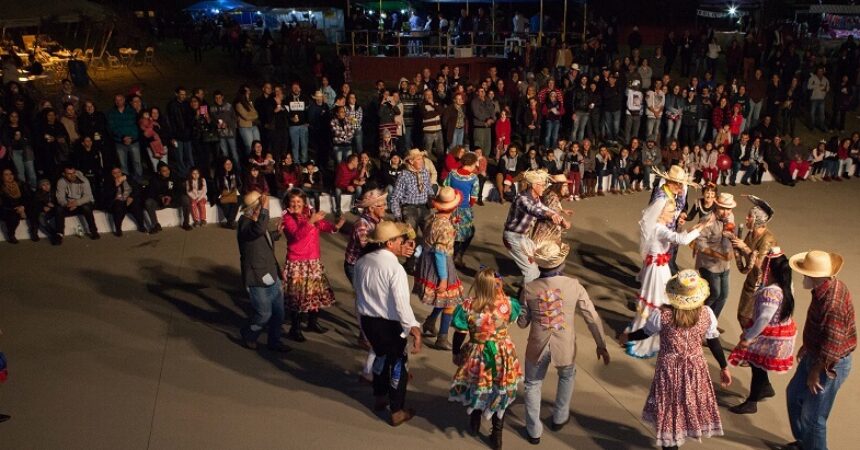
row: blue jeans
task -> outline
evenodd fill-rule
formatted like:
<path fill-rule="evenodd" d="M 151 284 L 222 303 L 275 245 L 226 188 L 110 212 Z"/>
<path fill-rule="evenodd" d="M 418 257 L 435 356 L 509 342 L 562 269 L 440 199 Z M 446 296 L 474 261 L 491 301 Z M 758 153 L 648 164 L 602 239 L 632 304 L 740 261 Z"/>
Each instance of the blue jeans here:
<path fill-rule="evenodd" d="M 621 111 L 603 111 L 603 127 L 606 139 L 611 140 L 616 140 L 619 138 L 620 128 Z"/>
<path fill-rule="evenodd" d="M 548 345 L 536 363 L 525 360 L 525 385 L 524 398 L 526 413 L 526 428 L 529 436 L 536 438 L 541 436 L 543 427 L 540 417 L 541 393 L 541 387 L 551 360 L 551 355 Z M 570 403 L 574 387 L 576 370 L 574 365 L 557 367 L 558 375 L 558 382 L 552 422 L 556 424 L 562 424 L 568 420 L 570 412 Z"/>
<path fill-rule="evenodd" d="M 677 140 L 678 136 L 681 126 L 681 120 L 671 120 L 667 119 L 666 137 L 665 142 L 667 143 L 673 140 Z"/>
<path fill-rule="evenodd" d="M 750 101 L 750 108 L 747 117 L 746 130 L 748 131 L 757 125 L 760 116 L 763 100 L 758 102 Z"/>
<path fill-rule="evenodd" d="M 236 165 L 238 171 L 241 173 L 242 164 L 238 154 L 236 138 L 234 137 L 222 137 L 219 144 L 220 152 L 222 156 L 228 158 L 232 158 L 232 159 Z"/>
<path fill-rule="evenodd" d="M 710 289 L 710 293 L 705 302 L 713 311 L 717 319 L 725 305 L 729 291 L 729 270 L 719 273 L 711 272 L 704 268 L 698 268 L 702 278 L 708 282 Z"/>
<path fill-rule="evenodd" d="M 341 163 L 343 160 L 347 159 L 352 151 L 351 145 L 347 144 L 346 145 L 342 144 L 335 144 L 334 149 L 335 159 L 337 163 Z"/>
<path fill-rule="evenodd" d="M 791 427 L 794 438 L 801 443 L 804 450 L 827 450 L 826 429 L 827 419 L 835 401 L 837 392 L 850 373 L 853 356 L 849 355 L 837 361 L 833 369 L 837 376 L 831 380 L 824 372 L 820 376 L 820 383 L 823 389 L 819 394 L 815 395 L 810 392 L 807 383 L 807 377 L 814 362 L 813 358 L 809 355 L 801 359 L 793 376 L 786 389 L 787 408 Z"/>
<path fill-rule="evenodd" d="M 307 124 L 300 126 L 289 126 L 289 133 L 291 144 L 291 149 L 294 161 L 302 164 L 308 160 L 308 141 L 309 133 Z"/>
<path fill-rule="evenodd" d="M 449 149 L 451 149 L 459 145 L 463 145 L 464 143 L 465 132 L 465 128 L 454 128 L 453 133 L 452 140 L 450 144 Z M 485 152 L 489 151 L 489 149 L 484 149 Z"/>
<path fill-rule="evenodd" d="M 24 150 L 11 150 L 13 163 L 16 169 L 18 179 L 22 182 L 26 182 L 31 189 L 36 189 L 38 180 L 36 175 L 34 161 L 26 161 L 24 157 Z"/>
<path fill-rule="evenodd" d="M 545 148 L 550 149 L 554 147 L 558 140 L 558 135 L 560 124 L 560 120 L 547 120 L 545 123 L 545 133 L 544 144 Z"/>
<path fill-rule="evenodd" d="M 255 125 L 250 127 L 243 127 L 237 128 L 240 137 L 242 141 L 243 147 L 243 156 L 246 157 L 250 155 L 252 142 L 255 140 L 260 140 L 261 138 L 259 129 Z"/>
<path fill-rule="evenodd" d="M 503 236 L 503 241 L 512 258 L 522 273 L 523 277 L 523 285 L 538 278 L 540 274 L 537 264 L 530 258 L 524 245 L 530 238 L 524 234 L 508 231 L 504 231 Z"/>
<path fill-rule="evenodd" d="M 825 130 L 825 104 L 824 100 L 810 100 L 810 108 L 811 127 L 820 129 Z"/>
<path fill-rule="evenodd" d="M 190 168 L 194 166 L 193 151 L 193 147 L 191 141 L 177 141 L 176 156 L 175 161 L 176 169 L 180 175 L 187 175 L 190 170 Z"/>
<path fill-rule="evenodd" d="M 698 122 L 698 136 L 697 143 L 702 143 L 705 141 L 705 137 L 709 128 L 709 121 L 706 119 L 700 119 Z"/>
<path fill-rule="evenodd" d="M 129 165 L 129 157 L 130 155 L 133 166 L 133 173 L 138 180 L 142 178 L 143 174 L 139 143 L 138 142 L 134 142 L 128 145 L 119 142 L 115 144 L 118 157 L 122 171 L 128 174 L 131 173 Z"/>
<path fill-rule="evenodd" d="M 743 169 L 744 173 L 741 179 L 741 183 L 748 183 L 752 176 L 754 182 L 756 178 L 755 174 L 758 169 L 758 164 L 754 162 L 750 162 L 748 166 L 741 165 L 741 169 Z"/>
<path fill-rule="evenodd" d="M 282 286 L 277 273 L 273 273 L 276 282 L 270 286 L 247 287 L 254 313 L 246 327 L 240 331 L 244 340 L 255 342 L 264 328 L 268 327 L 268 338 L 267 342 L 269 347 L 279 346 L 282 327 L 285 315 Z"/>
<path fill-rule="evenodd" d="M 586 129 L 589 119 L 589 112 L 578 112 L 580 111 L 574 113 L 573 129 L 571 133 L 571 141 L 577 142 L 581 142 L 584 138 Z"/>
<path fill-rule="evenodd" d="M 355 154 L 359 154 L 363 152 L 363 132 L 359 124 L 358 128 L 354 129 L 354 134 L 352 142 Z"/>

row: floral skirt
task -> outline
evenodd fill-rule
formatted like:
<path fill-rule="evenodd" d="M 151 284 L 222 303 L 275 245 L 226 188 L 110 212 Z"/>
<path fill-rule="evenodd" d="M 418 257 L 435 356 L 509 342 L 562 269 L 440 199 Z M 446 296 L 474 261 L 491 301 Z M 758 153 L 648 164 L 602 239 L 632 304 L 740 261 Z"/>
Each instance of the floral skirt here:
<path fill-rule="evenodd" d="M 443 292 L 436 292 L 441 281 L 436 270 L 434 253 L 425 249 L 418 261 L 414 283 L 413 291 L 423 303 L 438 308 L 454 307 L 463 302 L 463 286 L 455 268 L 452 255 L 446 255 L 446 265 L 448 269 L 447 289 Z"/>
<path fill-rule="evenodd" d="M 300 312 L 315 312 L 322 308 L 326 308 L 334 304 L 335 299 L 333 290 L 325 274 L 324 266 L 319 259 L 296 261 L 287 260 L 283 269 L 284 279 L 284 298 L 287 306 L 290 310 Z"/>
<path fill-rule="evenodd" d="M 788 372 L 793 366 L 794 360 L 794 345 L 797 332 L 796 326 L 792 318 L 779 325 L 767 326 L 759 336 L 745 349 L 735 348 L 728 357 L 728 362 L 736 366 L 747 366 L 751 365 L 767 371 L 778 373 Z"/>
<path fill-rule="evenodd" d="M 491 341 L 481 344 L 470 344 L 465 361 L 455 372 L 449 395 L 449 401 L 461 403 L 467 407 L 467 413 L 477 410 L 483 411 L 484 416 L 488 418 L 495 414 L 501 417 L 505 410 L 516 400 L 518 384 L 523 380 L 523 372 L 516 354 L 513 342 L 507 337 L 499 341 Z M 488 343 L 497 348 L 494 353 L 488 349 Z M 495 366 L 486 358 L 493 358 Z"/>
<path fill-rule="evenodd" d="M 455 240 L 457 242 L 465 242 L 474 236 L 475 231 L 473 209 L 470 207 L 459 207 L 451 215 L 451 221 L 454 225 L 456 231 Z"/>

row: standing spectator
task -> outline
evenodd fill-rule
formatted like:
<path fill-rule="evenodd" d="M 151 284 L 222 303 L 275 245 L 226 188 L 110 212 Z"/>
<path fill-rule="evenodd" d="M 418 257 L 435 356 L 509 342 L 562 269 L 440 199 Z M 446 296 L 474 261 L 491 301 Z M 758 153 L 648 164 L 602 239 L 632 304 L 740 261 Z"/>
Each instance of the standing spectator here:
<path fill-rule="evenodd" d="M 107 118 L 114 142 L 121 167 L 125 173 L 130 173 L 132 167 L 128 166 L 130 161 L 133 165 L 133 173 L 137 179 L 142 179 L 143 173 L 139 142 L 139 130 L 137 124 L 137 116 L 133 109 L 127 106 L 125 97 L 118 93 L 114 98 L 115 107 L 107 113 Z"/>
<path fill-rule="evenodd" d="M 557 143 L 561 120 L 565 113 L 562 97 L 557 90 L 550 90 L 542 106 L 541 114 L 544 120 L 545 127 L 544 144 L 545 148 L 553 148 Z"/>
<path fill-rule="evenodd" d="M 620 129 L 621 113 L 626 101 L 626 97 L 618 84 L 618 80 L 614 73 L 608 77 L 607 84 L 603 89 L 601 102 L 603 121 L 602 123 L 605 139 L 611 141 L 618 141 L 620 138 Z"/>
<path fill-rule="evenodd" d="M 175 89 L 175 98 L 168 103 L 167 108 L 167 116 L 176 144 L 176 153 L 175 164 L 176 170 L 180 173 L 186 173 L 194 164 L 192 141 L 193 117 L 192 112 L 188 105 L 186 98 L 187 93 L 185 88 L 180 86 Z M 124 172 L 127 168 L 123 166 Z"/>
<path fill-rule="evenodd" d="M 494 104 L 487 98 L 486 89 L 480 86 L 477 90 L 477 96 L 473 98 L 470 105 L 472 114 L 473 136 L 473 146 L 487 149 L 492 148 L 491 130 L 496 118 Z"/>
<path fill-rule="evenodd" d="M 663 42 L 662 49 L 662 53 L 665 58 L 664 73 L 669 74 L 671 71 L 678 53 L 678 43 L 674 33 L 674 31 L 669 31 Z"/>
<path fill-rule="evenodd" d="M 190 200 L 184 189 L 184 183 L 172 174 L 170 169 L 165 163 L 159 163 L 158 168 L 158 175 L 150 181 L 148 199 L 143 203 L 153 227 L 152 234 L 161 232 L 162 228 L 157 217 L 156 211 L 166 208 L 178 208 L 181 215 L 182 221 L 181 227 L 185 230 L 192 230 L 188 222 L 191 214 L 190 207 Z"/>
<path fill-rule="evenodd" d="M 237 148 L 236 136 L 236 132 L 238 125 L 238 118 L 234 106 L 230 103 L 225 101 L 223 93 L 217 90 L 214 93 L 214 103 L 210 106 L 209 111 L 217 133 L 220 139 L 219 146 L 222 157 L 230 158 L 236 161 L 240 160 Z"/>
<path fill-rule="evenodd" d="M 426 154 L 432 156 L 432 159 L 438 161 L 442 159 L 445 152 L 443 140 L 441 115 L 443 110 L 441 105 L 437 104 L 431 90 L 425 90 L 423 94 L 424 99 L 420 106 L 420 115 L 422 123 L 423 138 L 424 150 Z"/>
<path fill-rule="evenodd" d="M 442 112 L 442 127 L 445 133 L 446 140 L 450 149 L 465 143 L 465 138 L 467 134 L 468 120 L 465 104 L 465 93 L 455 93 L 451 104 Z"/>
<path fill-rule="evenodd" d="M 813 75 L 808 79 L 806 87 L 810 94 L 809 100 L 810 102 L 810 110 L 811 122 L 809 127 L 810 131 L 814 128 L 817 128 L 823 132 L 827 131 L 825 124 L 825 99 L 830 89 L 830 85 L 829 81 L 824 75 L 824 67 L 818 67 Z"/>
<path fill-rule="evenodd" d="M 843 258 L 838 254 L 813 250 L 792 256 L 789 261 L 791 268 L 803 275 L 803 287 L 812 291 L 812 297 L 803 331 L 802 345 L 799 355 L 800 363 L 786 390 L 788 412 L 792 433 L 796 441 L 792 446 L 796 448 L 827 449 L 827 420 L 841 386 L 847 379 L 851 370 L 852 354 L 857 345 L 856 319 L 850 293 L 844 282 L 836 278 L 843 264 Z"/>
<path fill-rule="evenodd" d="M 69 216 L 83 215 L 86 221 L 90 238 L 96 240 L 100 239 L 93 214 L 94 204 L 94 199 L 89 182 L 86 177 L 71 164 L 66 164 L 63 168 L 63 176 L 57 181 L 56 196 L 58 205 L 57 212 L 57 229 L 60 244 L 64 234 L 65 218 Z"/>
<path fill-rule="evenodd" d="M 780 109 L 779 120 L 781 128 L 782 134 L 786 134 L 793 137 L 796 136 L 795 131 L 795 124 L 797 116 L 800 111 L 800 105 L 803 94 L 803 89 L 800 80 L 797 76 L 793 76 L 783 95 L 783 102 Z"/>
<path fill-rule="evenodd" d="M 63 167 L 72 161 L 72 150 L 68 143 L 69 139 L 65 127 L 60 123 L 54 110 L 46 107 L 41 113 L 35 128 L 36 144 L 34 158 L 36 172 L 40 176 L 60 176 Z"/>
<path fill-rule="evenodd" d="M 745 129 L 749 131 L 754 129 L 758 124 L 760 115 L 762 110 L 762 106 L 765 101 L 768 87 L 767 80 L 763 75 L 762 69 L 755 69 L 753 77 L 746 79 L 746 90 L 749 97 L 749 101 L 746 119 Z"/>
<path fill-rule="evenodd" d="M 706 56 L 706 63 L 707 71 L 715 75 L 716 76 L 717 72 L 717 68 L 720 54 L 722 50 L 715 37 L 711 37 L 709 43 L 708 41 Z"/>
<path fill-rule="evenodd" d="M 82 139 L 75 152 L 72 159 L 76 168 L 78 168 L 89 181 L 94 198 L 97 199 L 97 203 L 102 200 L 102 179 L 105 173 L 104 160 L 102 153 L 96 148 L 92 139 L 88 135 Z"/>
<path fill-rule="evenodd" d="M 666 131 L 665 140 L 661 141 L 664 143 L 679 139 L 677 138 L 681 127 L 685 97 L 680 85 L 676 84 L 672 87 L 672 92 L 666 95 L 665 105 Z"/>
<path fill-rule="evenodd" d="M 330 123 L 336 163 L 340 164 L 345 159 L 352 153 L 352 143 L 355 131 L 354 125 L 347 117 L 347 113 L 345 107 L 336 107 L 333 118 Z"/>
<path fill-rule="evenodd" d="M 261 140 L 260 131 L 257 125 L 259 118 L 259 113 L 251 99 L 251 88 L 244 84 L 239 90 L 236 97 L 233 102 L 233 106 L 236 114 L 238 134 L 242 141 L 243 147 L 242 158 L 236 160 L 237 162 L 241 159 L 246 158 L 250 152 L 251 144 L 254 140 Z"/>
<path fill-rule="evenodd" d="M 638 137 L 641 122 L 641 118 L 643 107 L 643 94 L 639 89 L 641 82 L 638 80 L 633 80 L 626 93 L 625 123 L 624 142 L 626 145 L 634 137 Z"/>
<path fill-rule="evenodd" d="M 646 123 L 647 127 L 646 136 L 646 140 L 658 141 L 660 136 L 660 127 L 665 107 L 667 87 L 663 86 L 661 80 L 656 80 L 653 89 L 648 91 L 646 95 Z"/>
<path fill-rule="evenodd" d="M 840 132 L 845 129 L 845 122 L 846 114 L 854 107 L 855 97 L 855 89 L 853 82 L 849 81 L 848 75 L 843 75 L 838 86 L 837 86 L 832 99 L 832 112 L 830 129 Z"/>
<path fill-rule="evenodd" d="M 144 210 L 142 201 L 135 191 L 134 187 L 119 167 L 114 167 L 111 171 L 111 179 L 106 183 L 105 190 L 105 199 L 112 217 L 114 225 L 114 234 L 118 237 L 122 236 L 122 225 L 127 214 L 130 213 L 136 223 L 138 231 L 142 233 L 147 233 L 144 217 Z"/>
<path fill-rule="evenodd" d="M 362 107 L 358 105 L 356 93 L 351 92 L 347 95 L 346 108 L 346 117 L 352 125 L 354 133 L 353 136 L 353 152 L 357 153 L 361 153 L 364 151 L 363 128 L 363 121 L 364 113 Z"/>
<path fill-rule="evenodd" d="M 291 350 L 280 342 L 281 330 L 285 314 L 279 265 L 274 254 L 274 241 L 268 229 L 269 217 L 269 197 L 256 192 L 251 192 L 244 197 L 243 206 L 243 213 L 239 220 L 237 234 L 241 263 L 241 271 L 244 285 L 250 297 L 252 309 L 254 313 L 246 327 L 242 328 L 241 335 L 243 345 L 251 349 L 256 349 L 258 336 L 264 328 L 268 327 L 268 349 L 278 352 L 286 352 Z"/>
<path fill-rule="evenodd" d="M 306 161 L 308 158 L 308 141 L 309 137 L 307 109 L 309 105 L 306 99 L 302 94 L 299 82 L 293 82 L 291 86 L 291 93 L 286 99 L 286 109 L 289 115 L 289 137 L 294 160 L 299 161 Z"/>

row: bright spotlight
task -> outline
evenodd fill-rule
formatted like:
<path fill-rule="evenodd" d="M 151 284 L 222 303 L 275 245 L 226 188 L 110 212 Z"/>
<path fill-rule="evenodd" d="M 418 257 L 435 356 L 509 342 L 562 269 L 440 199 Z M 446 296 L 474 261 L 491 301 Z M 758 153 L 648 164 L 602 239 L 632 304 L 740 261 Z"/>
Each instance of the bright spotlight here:
<path fill-rule="evenodd" d="M 733 5 L 728 8 L 728 15 L 734 17 L 737 13 L 737 7 Z"/>

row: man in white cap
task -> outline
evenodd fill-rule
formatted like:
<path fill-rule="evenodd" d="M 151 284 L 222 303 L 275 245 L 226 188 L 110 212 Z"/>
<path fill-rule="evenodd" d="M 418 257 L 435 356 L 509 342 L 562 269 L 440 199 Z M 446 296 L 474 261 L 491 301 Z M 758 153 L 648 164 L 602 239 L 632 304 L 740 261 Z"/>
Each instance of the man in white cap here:
<path fill-rule="evenodd" d="M 529 255 L 533 251 L 530 235 L 533 226 L 538 219 L 552 220 L 555 224 L 560 224 L 566 229 L 570 227 L 570 223 L 556 211 L 543 204 L 541 199 L 549 181 L 549 174 L 542 170 L 529 170 L 523 173 L 523 178 L 529 187 L 516 198 L 511 206 L 504 226 L 503 241 L 511 256 L 523 274 L 523 285 L 537 278 L 539 274 L 538 267 Z"/>
<path fill-rule="evenodd" d="M 523 309 L 516 323 L 522 328 L 530 327 L 525 358 L 525 397 L 527 438 L 531 444 L 539 444 L 543 428 L 540 418 L 541 386 L 551 361 L 558 371 L 558 384 L 551 427 L 552 431 L 558 431 L 570 420 L 570 405 L 576 371 L 574 363 L 576 354 L 575 311 L 582 315 L 597 346 L 597 357 L 608 365 L 610 361 L 602 325 L 596 310 L 585 289 L 578 280 L 563 274 L 564 265 L 569 251 L 569 245 L 552 240 L 537 242 L 533 257 L 540 270 L 540 277 L 524 286 L 521 298 Z"/>
<path fill-rule="evenodd" d="M 416 320 L 410 304 L 409 281 L 405 270 L 398 260 L 399 256 L 410 257 L 414 249 L 408 238 L 411 228 L 406 224 L 382 220 L 371 234 L 363 256 L 356 261 L 353 285 L 357 298 L 357 311 L 360 317 L 360 324 L 376 355 L 373 365 L 373 389 L 376 399 L 374 410 L 383 410 L 388 406 L 391 412 L 389 423 L 395 427 L 411 419 L 414 415 L 414 411 L 406 409 L 404 404 L 409 375 L 406 348 L 408 335 L 413 337 L 412 354 L 421 350 L 421 336 L 420 323 Z"/>
<path fill-rule="evenodd" d="M 849 376 L 852 362 L 852 354 L 857 345 L 856 319 L 851 296 L 844 282 L 836 278 L 843 265 L 843 257 L 837 254 L 813 250 L 794 255 L 788 261 L 793 270 L 803 275 L 803 287 L 812 291 L 812 297 L 803 331 L 802 346 L 798 354 L 799 362 L 796 372 L 786 389 L 788 416 L 795 441 L 786 448 L 824 450 L 828 448 L 826 439 L 827 421 L 839 389 Z"/>
<path fill-rule="evenodd" d="M 243 212 L 238 222 L 237 236 L 240 254 L 242 278 L 249 295 L 254 313 L 246 327 L 241 330 L 241 337 L 246 348 L 257 349 L 257 339 L 264 328 L 268 327 L 268 349 L 284 353 L 290 348 L 279 342 L 285 313 L 282 287 L 280 277 L 281 271 L 274 253 L 274 242 L 268 230 L 269 214 L 269 196 L 253 190 L 243 198 Z"/>
<path fill-rule="evenodd" d="M 702 229 L 700 235 L 694 243 L 695 255 L 695 266 L 702 278 L 709 283 L 710 293 L 705 304 L 711 308 L 718 319 L 728 297 L 730 266 L 733 256 L 731 239 L 736 236 L 735 231 L 734 219 L 732 211 L 737 205 L 733 195 L 728 193 L 721 193 L 714 202 L 715 208 L 713 212 L 717 220 L 711 222 Z"/>

